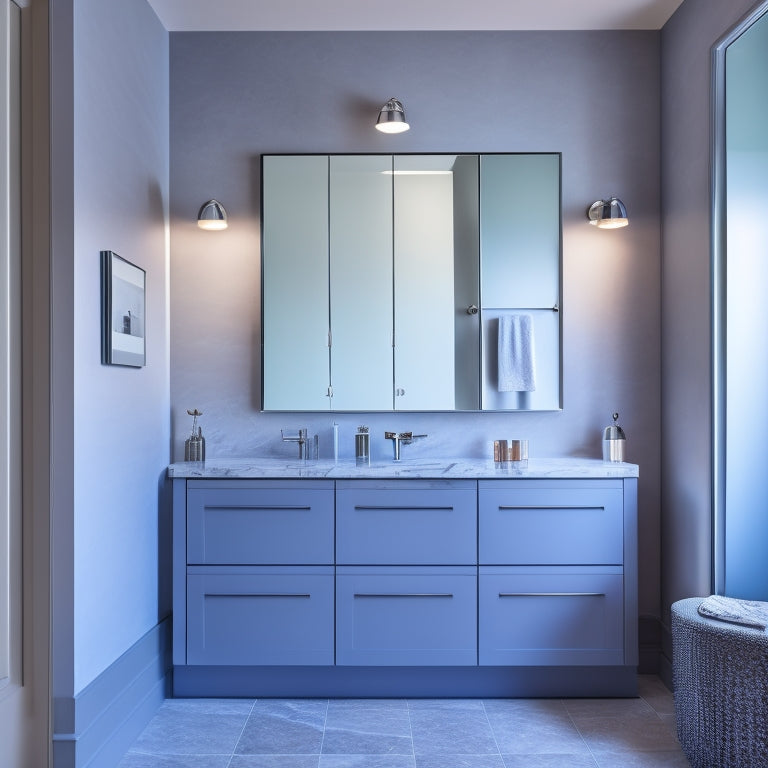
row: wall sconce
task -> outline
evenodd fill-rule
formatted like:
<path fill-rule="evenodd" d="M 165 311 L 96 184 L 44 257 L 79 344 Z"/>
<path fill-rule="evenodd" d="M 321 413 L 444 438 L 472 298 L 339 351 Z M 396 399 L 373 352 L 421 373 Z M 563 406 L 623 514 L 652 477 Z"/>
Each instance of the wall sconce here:
<path fill-rule="evenodd" d="M 409 130 L 410 126 L 406 121 L 403 106 L 401 102 L 394 98 L 390 98 L 381 109 L 375 127 L 380 131 L 386 133 L 400 133 Z"/>
<path fill-rule="evenodd" d="M 598 200 L 591 205 L 587 213 L 590 223 L 600 228 L 619 228 L 629 225 L 626 208 L 622 201 L 614 196 L 607 200 Z"/>
<path fill-rule="evenodd" d="M 198 226 L 203 229 L 210 230 L 221 230 L 227 228 L 227 215 L 223 206 L 214 199 L 212 199 L 203 204 L 198 214 Z"/>

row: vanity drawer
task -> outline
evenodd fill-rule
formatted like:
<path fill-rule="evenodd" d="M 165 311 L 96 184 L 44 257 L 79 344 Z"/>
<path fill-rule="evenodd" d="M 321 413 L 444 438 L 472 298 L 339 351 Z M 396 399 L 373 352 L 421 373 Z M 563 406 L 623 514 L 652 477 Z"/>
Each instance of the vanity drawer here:
<path fill-rule="evenodd" d="M 586 487 L 570 485 L 547 488 L 525 486 L 523 480 L 512 486 L 505 482 L 481 481 L 479 487 L 479 563 L 492 565 L 519 564 L 622 564 L 624 559 L 623 546 L 623 492 L 620 484 L 607 483 L 605 487 L 591 483 Z"/>
<path fill-rule="evenodd" d="M 187 490 L 187 562 L 192 564 L 334 564 L 334 490 L 332 481 L 283 483 L 278 484 L 267 482 L 257 484 L 251 483 L 221 487 L 192 487 Z"/>
<path fill-rule="evenodd" d="M 371 483 L 338 482 L 337 507 L 336 562 L 340 564 L 417 565 L 475 564 L 477 555 L 477 500 L 475 483 L 460 481 L 433 483 L 406 481 L 407 486 L 395 483 L 369 484 Z"/>
<path fill-rule="evenodd" d="M 475 567 L 431 567 L 413 568 L 347 567 L 341 566 L 337 568 L 336 591 L 337 665 L 392 665 L 396 666 L 477 665 L 476 619 L 477 615 L 477 579 Z"/>
<path fill-rule="evenodd" d="M 332 565 L 304 568 L 199 568 L 189 573 L 187 580 L 187 663 L 198 665 L 328 665 L 334 663 L 334 573 Z"/>
<path fill-rule="evenodd" d="M 623 579 L 620 567 L 603 566 L 598 568 L 549 568 L 479 567 L 479 664 L 484 665 L 619 665 L 624 663 L 623 644 Z"/>

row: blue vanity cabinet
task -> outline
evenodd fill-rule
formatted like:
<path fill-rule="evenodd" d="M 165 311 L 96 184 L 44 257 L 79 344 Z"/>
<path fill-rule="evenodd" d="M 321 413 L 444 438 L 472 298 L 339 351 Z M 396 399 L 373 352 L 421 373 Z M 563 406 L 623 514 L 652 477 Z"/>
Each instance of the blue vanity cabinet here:
<path fill-rule="evenodd" d="M 476 625 L 477 609 L 477 583 L 475 566 L 387 567 L 338 566 L 336 578 L 337 632 L 337 664 L 364 666 L 415 666 L 477 665 Z"/>
<path fill-rule="evenodd" d="M 332 566 L 292 566 L 286 567 L 191 567 L 187 579 L 188 614 L 187 619 L 187 663 L 194 665 L 328 665 L 334 663 L 334 570 Z"/>
<path fill-rule="evenodd" d="M 305 482 L 264 480 L 258 482 L 232 481 L 221 487 L 207 481 L 190 481 L 187 490 L 187 563 L 192 564 L 334 564 L 334 496 L 333 483 L 329 481 L 309 481 Z"/>
<path fill-rule="evenodd" d="M 409 477 L 408 465 L 391 467 L 392 477 L 357 476 L 358 468 L 310 462 L 300 470 L 314 476 L 278 475 L 232 477 L 230 467 L 179 465 L 182 472 L 212 472 L 211 477 L 173 476 L 173 690 L 175 696 L 378 697 L 429 697 L 632 696 L 637 694 L 638 635 L 637 574 L 637 480 L 632 467 L 562 460 L 564 475 L 551 469 L 512 475 L 483 463 L 467 467 L 457 464 L 453 477 Z"/>
<path fill-rule="evenodd" d="M 332 665 L 334 661 L 334 482 L 322 480 L 200 480 L 187 480 L 183 512 L 179 508 L 182 493 L 175 488 L 174 563 L 184 554 L 184 582 L 174 584 L 174 662 L 189 665 Z M 184 648 L 177 640 L 184 633 Z"/>
<path fill-rule="evenodd" d="M 450 480 L 360 481 L 337 481 L 336 563 L 342 565 L 422 565 L 477 564 L 477 494 L 476 481 Z"/>
<path fill-rule="evenodd" d="M 475 665 L 477 661 L 476 627 L 477 607 L 477 490 L 476 481 L 450 480 L 363 481 L 345 480 L 337 482 L 336 591 L 337 665 Z"/>
<path fill-rule="evenodd" d="M 634 495 L 622 479 L 588 480 L 484 480 L 479 482 L 479 663 L 483 665 L 553 666 L 604 665 L 629 665 L 637 663 L 636 617 L 636 544 Z"/>

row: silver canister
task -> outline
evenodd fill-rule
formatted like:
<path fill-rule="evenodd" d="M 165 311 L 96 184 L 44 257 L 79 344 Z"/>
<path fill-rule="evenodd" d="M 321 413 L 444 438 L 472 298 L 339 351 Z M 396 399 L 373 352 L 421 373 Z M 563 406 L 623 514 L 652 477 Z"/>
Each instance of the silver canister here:
<path fill-rule="evenodd" d="M 619 413 L 613 413 L 613 417 L 614 423 L 605 428 L 603 433 L 602 448 L 603 461 L 618 462 L 624 462 L 626 459 L 626 436 L 623 430 L 618 424 Z"/>
<path fill-rule="evenodd" d="M 190 436 L 185 442 L 185 461 L 205 461 L 205 438 L 203 437 L 201 428 L 197 424 L 197 417 L 202 415 L 202 412 L 197 409 L 188 410 L 187 413 L 193 417 L 192 431 Z"/>
<path fill-rule="evenodd" d="M 355 435 L 355 456 L 357 465 L 370 465 L 370 436 L 368 427 L 362 425 L 358 427 L 358 431 Z"/>

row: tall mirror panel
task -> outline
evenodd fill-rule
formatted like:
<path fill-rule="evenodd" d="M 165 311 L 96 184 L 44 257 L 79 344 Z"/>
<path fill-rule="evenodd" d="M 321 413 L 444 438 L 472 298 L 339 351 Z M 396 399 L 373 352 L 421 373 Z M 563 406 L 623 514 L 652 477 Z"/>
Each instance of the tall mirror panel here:
<path fill-rule="evenodd" d="M 329 361 L 328 222 L 328 156 L 299 156 L 263 157 L 262 232 L 263 259 L 262 264 L 263 403 L 264 410 L 329 410 Z"/>
<path fill-rule="evenodd" d="M 332 389 L 331 407 L 335 410 L 390 410 L 393 406 L 393 357 L 392 334 L 393 300 L 393 233 L 392 222 L 393 192 L 392 157 L 384 155 L 362 156 L 331 156 L 330 161 L 329 192 L 330 252 L 331 385 Z"/>

